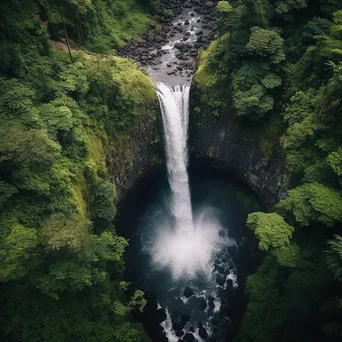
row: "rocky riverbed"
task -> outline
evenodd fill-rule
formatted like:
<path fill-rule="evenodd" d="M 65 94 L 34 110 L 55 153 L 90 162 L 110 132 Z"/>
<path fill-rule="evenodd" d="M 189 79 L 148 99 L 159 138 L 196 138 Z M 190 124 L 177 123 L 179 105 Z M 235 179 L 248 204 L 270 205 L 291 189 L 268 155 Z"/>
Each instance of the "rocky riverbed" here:
<path fill-rule="evenodd" d="M 125 47 L 120 51 L 121 55 L 138 61 L 148 72 L 155 82 L 162 81 L 172 85 L 182 83 L 190 82 L 195 70 L 200 49 L 209 45 L 209 43 L 217 37 L 217 26 L 215 22 L 214 12 L 217 1 L 201 1 L 197 0 L 183 1 L 175 0 L 168 2 L 160 16 L 159 22 L 149 34 L 143 34 L 141 41 L 129 41 Z M 172 17 L 166 18 L 164 13 L 173 13 Z"/>

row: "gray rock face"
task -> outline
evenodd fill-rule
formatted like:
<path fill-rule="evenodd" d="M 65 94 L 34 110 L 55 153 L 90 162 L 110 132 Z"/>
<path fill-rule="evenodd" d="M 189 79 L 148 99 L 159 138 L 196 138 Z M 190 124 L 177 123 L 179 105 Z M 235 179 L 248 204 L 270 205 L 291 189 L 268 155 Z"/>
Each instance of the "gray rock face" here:
<path fill-rule="evenodd" d="M 265 161 L 264 156 L 259 148 L 259 144 L 256 137 L 252 135 L 243 127 L 240 119 L 233 116 L 229 116 L 229 113 L 221 117 L 216 117 L 210 114 L 205 115 L 196 113 L 191 109 L 190 116 L 190 152 L 194 158 L 205 158 L 212 166 L 221 170 L 225 170 L 233 175 L 252 188 L 266 207 L 270 208 L 286 195 L 286 191 L 281 186 L 285 178 L 285 168 L 283 155 L 280 146 L 275 148 L 271 157 L 268 161 Z M 192 102 L 194 101 L 192 93 Z"/>
<path fill-rule="evenodd" d="M 131 132 L 128 137 L 122 138 L 115 137 L 113 140 L 109 139 L 108 147 L 106 150 L 106 160 L 110 175 L 110 181 L 116 185 L 116 198 L 119 202 L 127 193 L 131 189 L 136 185 L 139 179 L 149 171 L 152 167 L 158 163 L 162 154 L 161 139 L 161 130 L 160 113 L 157 114 L 157 121 L 155 117 L 157 110 L 156 106 L 156 112 L 140 117 L 131 128 Z"/>

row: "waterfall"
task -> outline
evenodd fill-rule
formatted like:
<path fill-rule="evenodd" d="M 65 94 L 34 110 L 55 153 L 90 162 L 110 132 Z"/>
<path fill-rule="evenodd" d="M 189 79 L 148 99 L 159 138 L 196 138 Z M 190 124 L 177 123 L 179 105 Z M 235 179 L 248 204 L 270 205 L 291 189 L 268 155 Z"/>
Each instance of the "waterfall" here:
<path fill-rule="evenodd" d="M 188 159 L 187 146 L 187 136 L 189 116 L 189 94 L 190 86 L 188 85 L 170 87 L 162 83 L 157 83 L 157 94 L 161 108 L 164 131 L 165 149 L 168 179 L 171 190 L 171 196 L 166 203 L 168 210 L 172 217 L 171 221 L 166 218 L 161 221 L 153 221 L 155 231 L 150 240 L 144 240 L 144 248 L 151 256 L 153 265 L 158 269 L 168 268 L 174 280 L 183 278 L 192 279 L 196 278 L 199 273 L 210 277 L 214 258 L 217 252 L 221 250 L 223 246 L 231 245 L 232 241 L 227 238 L 223 238 L 218 234 L 221 227 L 214 211 L 209 208 L 205 208 L 193 218 L 187 166 Z"/>
<path fill-rule="evenodd" d="M 162 83 L 157 83 L 157 94 L 160 104 L 162 115 L 165 140 L 165 147 L 167 163 L 168 179 L 171 190 L 171 197 L 170 210 L 175 221 L 175 227 L 177 232 L 191 232 L 193 229 L 193 220 L 187 168 L 188 155 L 187 152 L 187 136 L 189 116 L 189 92 L 190 88 L 188 85 L 169 87 Z"/>

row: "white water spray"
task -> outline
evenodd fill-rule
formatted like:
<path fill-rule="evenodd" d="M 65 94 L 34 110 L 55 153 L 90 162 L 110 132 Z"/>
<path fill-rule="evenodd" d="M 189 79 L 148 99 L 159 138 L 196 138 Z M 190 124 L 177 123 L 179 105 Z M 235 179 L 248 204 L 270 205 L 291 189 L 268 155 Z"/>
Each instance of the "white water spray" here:
<path fill-rule="evenodd" d="M 185 278 L 190 279 L 194 278 L 200 273 L 210 278 L 214 256 L 225 246 L 233 245 L 234 241 L 227 237 L 221 238 L 218 231 L 222 229 L 214 211 L 209 209 L 203 211 L 193 219 L 187 169 L 187 135 L 189 116 L 189 86 L 178 86 L 171 88 L 162 83 L 157 84 L 157 93 L 162 113 L 164 130 L 168 177 L 171 190 L 169 209 L 174 222 L 155 222 L 155 232 L 152 240 L 146 246 L 150 253 L 154 264 L 157 268 L 168 268 L 171 272 L 174 279 Z"/>

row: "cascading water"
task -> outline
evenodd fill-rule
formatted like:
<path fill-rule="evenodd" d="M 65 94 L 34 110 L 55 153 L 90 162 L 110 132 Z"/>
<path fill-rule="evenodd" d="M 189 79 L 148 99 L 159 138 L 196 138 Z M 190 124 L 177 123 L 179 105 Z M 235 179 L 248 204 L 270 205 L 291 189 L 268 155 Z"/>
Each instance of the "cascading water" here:
<path fill-rule="evenodd" d="M 238 292 L 238 280 L 235 262 L 239 262 L 241 271 L 241 257 L 238 252 L 238 245 L 232 237 L 239 238 L 239 230 L 244 228 L 247 214 L 242 208 L 246 199 L 242 193 L 224 179 L 208 178 L 196 169 L 189 182 L 188 167 L 187 135 L 189 118 L 189 94 L 191 79 L 196 67 L 198 45 L 202 46 L 207 43 L 210 32 L 209 18 L 186 6 L 181 14 L 168 26 L 167 41 L 156 45 L 154 50 L 148 45 L 148 57 L 140 48 L 137 57 L 147 68 L 148 73 L 157 85 L 157 93 L 162 115 L 167 173 L 167 182 L 161 174 L 154 185 L 159 187 L 156 197 L 146 208 L 138 223 L 134 227 L 132 236 L 127 236 L 130 240 L 130 245 L 126 254 L 129 277 L 136 286 L 145 291 L 147 302 L 142 320 L 154 342 L 205 341 L 226 342 L 233 333 L 233 321 L 237 319 L 236 310 L 240 303 Z M 143 193 L 141 201 L 144 205 L 149 197 Z M 129 217 L 134 216 L 134 212 L 130 206 Z M 127 231 L 126 220 L 122 231 Z M 161 83 L 167 80 L 167 84 Z M 183 85 L 177 85 L 180 81 Z"/>
<path fill-rule="evenodd" d="M 231 240 L 221 237 L 218 233 L 221 228 L 219 223 L 211 211 L 207 210 L 194 219 L 192 213 L 187 166 L 187 138 L 189 107 L 189 85 L 170 87 L 162 83 L 157 83 L 157 93 L 160 104 L 163 120 L 168 177 L 171 192 L 168 207 L 174 223 L 165 223 L 156 232 L 155 240 L 151 249 L 152 253 L 152 259 L 155 265 L 161 268 L 168 268 L 171 272 L 174 279 L 184 278 L 193 279 L 199 272 L 209 277 L 214 255 L 226 245 L 232 244 Z"/>
<path fill-rule="evenodd" d="M 227 317 L 226 308 L 232 305 L 237 298 L 235 290 L 238 286 L 236 268 L 232 255 L 237 256 L 237 245 L 234 239 L 228 236 L 234 234 L 235 227 L 243 227 L 247 215 L 238 213 L 241 203 L 234 187 L 224 190 L 224 186 L 210 183 L 204 190 L 205 195 L 198 203 L 198 192 L 192 206 L 188 172 L 187 134 L 189 117 L 189 85 L 171 87 L 162 83 L 157 83 L 157 93 L 162 115 L 167 172 L 168 192 L 161 191 L 160 196 L 141 218 L 139 227 L 132 240 L 132 265 L 139 268 L 134 274 L 138 287 L 151 294 L 155 305 L 147 314 L 150 323 L 156 311 L 162 316 L 156 317 L 155 334 L 152 338 L 153 341 L 227 341 L 227 331 L 232 331 L 232 321 Z"/>
<path fill-rule="evenodd" d="M 172 192 L 170 205 L 172 214 L 175 221 L 175 229 L 177 233 L 193 232 L 193 221 L 187 167 L 187 141 L 188 119 L 189 97 L 189 91 L 190 87 L 187 85 L 171 88 L 162 83 L 158 83 L 157 88 L 157 93 L 161 108 L 165 135 L 165 141 L 168 175 L 169 184 Z"/>

